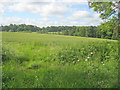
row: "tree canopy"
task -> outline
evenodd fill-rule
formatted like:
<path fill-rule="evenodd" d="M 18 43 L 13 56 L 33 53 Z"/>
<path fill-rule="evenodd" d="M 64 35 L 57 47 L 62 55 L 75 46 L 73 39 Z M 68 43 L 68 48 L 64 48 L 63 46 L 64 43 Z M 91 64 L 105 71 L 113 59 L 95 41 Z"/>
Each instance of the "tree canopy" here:
<path fill-rule="evenodd" d="M 100 13 L 100 18 L 105 19 L 110 19 L 115 17 L 118 18 L 118 12 L 120 5 L 119 7 L 120 3 L 119 5 L 120 1 L 119 2 L 115 1 L 111 2 L 95 2 L 89 1 L 88 4 L 90 8 L 93 8 L 93 10 L 99 13 Z"/>
<path fill-rule="evenodd" d="M 101 30 L 104 34 L 108 34 L 110 37 L 113 33 L 114 36 L 112 37 L 116 36 L 115 37 L 119 38 L 120 31 L 118 30 L 120 27 L 120 1 L 105 2 L 97 2 L 89 1 L 88 4 L 91 9 L 92 7 L 94 11 L 100 13 L 100 18 L 101 18 L 106 21 L 100 25 L 102 30 Z M 114 31 L 112 33 L 108 31 L 111 31 L 109 30 Z M 111 30 L 112 29 L 114 30 Z M 108 33 L 105 33 L 106 32 Z"/>

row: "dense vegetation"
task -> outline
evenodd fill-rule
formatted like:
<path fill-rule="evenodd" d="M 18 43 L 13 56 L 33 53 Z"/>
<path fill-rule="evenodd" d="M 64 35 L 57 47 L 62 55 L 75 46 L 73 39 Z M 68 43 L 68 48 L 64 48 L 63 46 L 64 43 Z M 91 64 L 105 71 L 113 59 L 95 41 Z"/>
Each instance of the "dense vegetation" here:
<path fill-rule="evenodd" d="M 118 25 L 120 22 L 117 23 L 117 20 L 120 21 L 120 17 L 119 19 L 116 15 L 120 16 L 117 12 L 118 6 L 120 2 L 114 2 L 89 2 L 89 5 L 94 11 L 99 12 L 102 19 L 106 19 L 105 22 L 98 26 L 57 26 L 43 27 L 41 28 L 36 26 L 23 24 L 19 25 L 11 24 L 8 26 L 1 26 L 1 30 L 7 32 L 2 32 L 2 63 L 3 61 L 2 68 L 2 84 L 3 88 L 86 88 L 119 88 L 118 76 L 119 74 L 118 70 L 119 66 L 118 67 L 119 58 L 118 53 L 119 55 L 118 45 L 117 40 L 107 40 L 110 39 L 119 39 L 120 33 L 118 30 L 119 26 Z M 73 36 L 82 36 L 80 37 L 71 37 Z M 30 33 L 22 33 L 24 32 L 32 32 Z M 59 34 L 57 35 L 49 35 L 51 34 Z M 107 38 L 105 39 L 97 39 L 99 38 Z M 94 38 L 88 38 L 90 37 L 96 37 Z M 69 35 L 71 36 L 64 36 Z"/>
<path fill-rule="evenodd" d="M 2 30 L 1 28 L 2 31 L 13 32 L 31 32 L 46 33 L 51 34 L 66 35 L 74 36 L 89 37 L 101 38 L 110 39 L 117 39 L 117 31 L 115 31 L 116 21 L 113 19 L 112 19 L 108 22 L 100 24 L 102 25 L 96 26 L 57 26 L 43 27 L 41 28 L 36 26 L 30 25 L 21 24 L 21 25 L 10 24 L 9 26 L 1 26 Z"/>
<path fill-rule="evenodd" d="M 95 38 L 80 37 L 76 37 L 61 35 L 56 35 L 42 34 L 34 33 L 12 32 L 2 32 L 2 44 L 3 42 L 2 51 L 2 59 L 3 63 L 2 68 L 2 84 L 3 88 L 86 88 L 117 88 L 118 86 L 118 45 L 116 40 L 99 39 Z"/>

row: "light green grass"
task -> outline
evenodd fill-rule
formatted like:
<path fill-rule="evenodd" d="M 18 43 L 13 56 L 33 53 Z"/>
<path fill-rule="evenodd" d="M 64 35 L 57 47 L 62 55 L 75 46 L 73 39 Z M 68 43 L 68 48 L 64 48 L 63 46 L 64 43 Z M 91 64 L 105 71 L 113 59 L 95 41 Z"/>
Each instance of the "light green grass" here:
<path fill-rule="evenodd" d="M 3 84 L 3 88 L 117 88 L 118 86 L 118 57 L 117 55 L 118 51 L 117 46 L 118 48 L 117 42 L 116 40 L 98 39 L 94 38 L 78 37 L 72 36 L 56 35 L 40 34 L 36 33 L 8 32 L 3 32 L 2 35 L 2 43 L 3 43 L 2 47 L 3 65 L 2 64 L 3 72 L 2 70 L 3 76 L 2 74 L 3 81 L 2 86 Z"/>

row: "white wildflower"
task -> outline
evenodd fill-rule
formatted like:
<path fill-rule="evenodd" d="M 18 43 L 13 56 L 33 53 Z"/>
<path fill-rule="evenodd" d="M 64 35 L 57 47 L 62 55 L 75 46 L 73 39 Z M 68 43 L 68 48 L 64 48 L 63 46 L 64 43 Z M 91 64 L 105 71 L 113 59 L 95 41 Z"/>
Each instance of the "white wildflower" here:
<path fill-rule="evenodd" d="M 88 60 L 90 58 L 88 55 Z"/>
<path fill-rule="evenodd" d="M 87 61 L 87 59 L 84 60 Z"/>
<path fill-rule="evenodd" d="M 93 52 L 90 53 L 93 54 Z"/>
<path fill-rule="evenodd" d="M 75 63 L 75 61 L 72 62 Z"/>

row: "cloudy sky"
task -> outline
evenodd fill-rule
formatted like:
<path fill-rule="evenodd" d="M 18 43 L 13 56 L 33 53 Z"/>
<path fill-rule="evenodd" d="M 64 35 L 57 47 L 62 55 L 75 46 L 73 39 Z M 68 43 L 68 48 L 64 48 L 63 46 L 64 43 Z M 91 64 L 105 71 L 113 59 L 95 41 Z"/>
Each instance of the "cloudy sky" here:
<path fill-rule="evenodd" d="M 64 25 L 75 26 L 84 26 L 95 25 L 99 25 L 102 20 L 99 18 L 99 14 L 95 12 L 91 9 L 89 8 L 87 0 L 86 1 L 84 0 L 1 0 L 0 3 L 0 24 L 4 25 L 15 24 L 27 24 L 36 25 L 40 27 L 53 26 L 60 26 Z"/>

